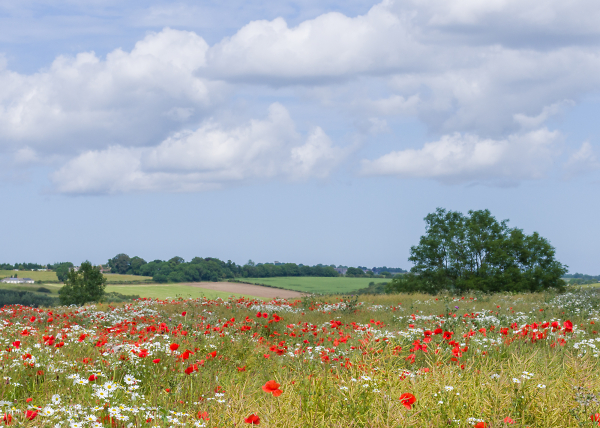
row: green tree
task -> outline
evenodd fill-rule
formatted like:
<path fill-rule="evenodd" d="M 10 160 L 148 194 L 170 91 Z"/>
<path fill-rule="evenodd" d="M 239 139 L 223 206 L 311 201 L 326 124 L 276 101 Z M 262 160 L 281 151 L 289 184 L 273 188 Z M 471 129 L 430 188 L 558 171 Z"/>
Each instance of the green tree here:
<path fill-rule="evenodd" d="M 89 261 L 85 261 L 81 265 L 78 271 L 71 269 L 68 274 L 65 284 L 59 291 L 59 297 L 61 304 L 66 305 L 74 304 L 78 305 L 82 305 L 88 302 L 96 302 L 101 301 L 105 293 L 106 279 L 97 266 L 93 266 Z"/>
<path fill-rule="evenodd" d="M 69 273 L 69 269 L 73 267 L 73 263 L 69 262 L 64 262 L 62 263 L 58 263 L 54 265 L 53 264 L 53 269 L 57 275 L 58 281 L 63 282 L 67 279 Z"/>
<path fill-rule="evenodd" d="M 395 278 L 388 286 L 389 291 L 419 292 L 436 293 L 446 289 L 452 292 L 462 292 L 470 290 L 478 290 L 488 292 L 511 291 L 538 291 L 550 288 L 562 289 L 565 283 L 561 278 L 567 271 L 566 267 L 554 259 L 555 251 L 548 241 L 536 232 L 528 236 L 521 229 L 507 227 L 508 220 L 498 222 L 488 210 L 470 211 L 466 216 L 459 212 L 447 211 L 439 208 L 425 217 L 426 233 L 420 238 L 419 245 L 411 247 L 409 260 L 414 263 L 410 274 Z"/>
<path fill-rule="evenodd" d="M 141 275 L 141 267 L 148 263 L 144 260 L 144 259 L 137 256 L 135 256 L 131 258 L 130 262 L 130 266 L 131 274 L 136 275 Z"/>
<path fill-rule="evenodd" d="M 111 273 L 126 274 L 130 268 L 131 261 L 130 257 L 126 254 L 120 253 L 108 261 L 108 264 L 111 269 Z"/>

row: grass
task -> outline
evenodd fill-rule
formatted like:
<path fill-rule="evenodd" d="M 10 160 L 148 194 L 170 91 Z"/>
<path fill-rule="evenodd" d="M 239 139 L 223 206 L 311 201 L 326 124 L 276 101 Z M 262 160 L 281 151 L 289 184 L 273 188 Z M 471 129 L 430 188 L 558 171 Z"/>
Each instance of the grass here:
<path fill-rule="evenodd" d="M 366 288 L 370 282 L 389 282 L 391 279 L 375 278 L 358 278 L 336 277 L 275 277 L 271 278 L 237 278 L 241 281 L 265 285 L 302 292 L 321 294 L 350 294 L 355 291 L 362 288 Z"/>
<path fill-rule="evenodd" d="M 147 276 L 135 275 L 113 274 L 103 274 L 107 279 L 107 283 L 132 283 L 151 282 L 153 277 Z"/>
<path fill-rule="evenodd" d="M 115 292 L 126 295 L 138 295 L 141 297 L 160 299 L 184 297 L 182 298 L 195 298 L 206 297 L 210 299 L 221 298 L 226 299 L 231 296 L 243 297 L 243 295 L 225 292 L 175 284 L 154 284 L 132 285 L 121 285 L 107 284 L 106 288 L 106 292 Z"/>
<path fill-rule="evenodd" d="M 36 281 L 43 281 L 41 282 L 50 281 L 58 281 L 57 277 L 55 272 L 45 271 L 47 272 L 31 271 L 20 271 L 4 270 L 0 270 L 0 278 L 12 277 L 15 273 L 20 278 L 30 278 Z"/>
<path fill-rule="evenodd" d="M 55 272 L 48 271 L 44 272 L 32 271 L 20 271 L 0 270 L 0 278 L 9 277 L 15 274 L 20 278 L 30 278 L 37 282 L 37 281 L 46 282 L 59 282 Z M 107 283 L 139 283 L 152 281 L 152 277 L 146 276 L 131 275 L 111 274 L 104 274 L 107 279 Z"/>
<path fill-rule="evenodd" d="M 84 308 L 53 308 L 52 312 L 15 307 L 0 310 L 0 354 L 5 382 L 0 383 L 0 414 L 10 415 L 14 426 L 43 428 L 82 422 L 85 428 L 92 426 L 87 417 L 106 427 L 250 427 L 259 420 L 262 428 L 340 427 L 365 428 L 507 428 L 567 428 L 599 426 L 590 418 L 600 411 L 600 359 L 598 327 L 600 320 L 600 289 L 574 289 L 562 295 L 545 294 L 445 296 L 407 295 L 362 296 L 357 300 L 333 296 L 267 302 L 256 299 L 145 301 L 115 305 L 97 305 Z"/>

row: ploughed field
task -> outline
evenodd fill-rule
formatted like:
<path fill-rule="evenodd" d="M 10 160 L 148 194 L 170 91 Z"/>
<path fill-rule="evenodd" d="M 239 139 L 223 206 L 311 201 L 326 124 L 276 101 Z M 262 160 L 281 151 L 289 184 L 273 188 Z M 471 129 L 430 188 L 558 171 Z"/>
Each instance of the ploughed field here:
<path fill-rule="evenodd" d="M 0 308 L 0 356 L 3 380 L 0 387 L 0 416 L 6 424 L 22 427 L 242 427 L 255 425 L 277 427 L 597 427 L 600 410 L 598 312 L 599 290 L 587 289 L 556 295 L 546 294 L 446 297 L 417 295 L 365 296 L 359 301 L 333 297 L 265 301 L 252 298 L 220 299 L 141 300 L 116 307 L 104 305 L 42 309 L 15 306 Z"/>

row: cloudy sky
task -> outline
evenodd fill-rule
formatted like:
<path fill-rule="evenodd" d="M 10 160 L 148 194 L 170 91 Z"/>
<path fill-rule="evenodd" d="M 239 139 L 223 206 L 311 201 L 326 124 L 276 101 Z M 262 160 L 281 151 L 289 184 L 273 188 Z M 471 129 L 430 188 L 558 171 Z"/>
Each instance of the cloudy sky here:
<path fill-rule="evenodd" d="M 89 260 L 100 264 L 121 251 L 150 260 L 158 258 L 213 256 L 243 264 L 246 260 L 407 267 L 408 252 L 424 231 L 423 217 L 438 206 L 453 210 L 486 209 L 529 233 L 537 231 L 556 247 L 558 257 L 571 271 L 599 274 L 600 198 L 600 3 L 583 0 L 537 2 L 533 0 L 385 0 L 380 3 L 365 0 L 199 1 L 0 1 L 0 188 L 3 196 L 0 262 L 35 261 L 40 263 Z"/>

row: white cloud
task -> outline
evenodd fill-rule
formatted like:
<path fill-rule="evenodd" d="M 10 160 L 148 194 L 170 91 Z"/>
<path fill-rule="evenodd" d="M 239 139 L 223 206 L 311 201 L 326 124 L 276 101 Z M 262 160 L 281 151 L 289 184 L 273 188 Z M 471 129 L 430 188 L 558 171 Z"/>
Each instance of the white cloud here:
<path fill-rule="evenodd" d="M 571 178 L 575 176 L 584 174 L 588 172 L 600 169 L 600 161 L 595 151 L 589 141 L 584 141 L 579 149 L 572 154 L 564 165 L 565 175 L 566 178 Z"/>
<path fill-rule="evenodd" d="M 544 177 L 558 152 L 557 143 L 560 137 L 560 133 L 544 128 L 522 134 L 513 134 L 502 140 L 484 139 L 472 134 L 453 134 L 444 136 L 438 141 L 427 143 L 420 149 L 408 149 L 392 152 L 374 160 L 363 160 L 361 174 L 366 175 L 390 175 L 402 177 L 429 178 L 450 183 L 474 181 L 498 183 L 514 182 L 525 179 L 538 179 Z"/>
<path fill-rule="evenodd" d="M 137 43 L 130 53 L 116 48 L 103 61 L 92 52 L 81 53 L 73 57 L 60 56 L 46 69 L 30 76 L 0 69 L 0 106 L 0 149 L 12 148 L 17 151 L 22 144 L 45 152 L 70 151 L 96 147 L 101 148 L 111 144 L 145 145 L 157 136 L 164 136 L 174 129 L 172 122 L 192 118 L 195 111 L 205 111 L 211 103 L 211 83 L 194 75 L 194 71 L 205 65 L 206 42 L 194 33 L 167 29 L 159 33 L 149 35 Z"/>
<path fill-rule="evenodd" d="M 52 175 L 52 180 L 59 192 L 80 194 L 93 193 L 116 193 L 136 191 L 172 191 L 177 192 L 198 191 L 219 188 L 228 183 L 277 177 L 294 180 L 327 177 L 331 171 L 347 155 L 347 150 L 336 147 L 320 128 L 316 128 L 305 140 L 295 129 L 295 125 L 288 112 L 282 105 L 276 103 L 270 106 L 267 118 L 256 120 L 228 129 L 212 121 L 208 121 L 194 131 L 180 132 L 165 140 L 155 147 L 135 148 L 113 146 L 101 151 L 88 151 L 73 159 Z"/>

